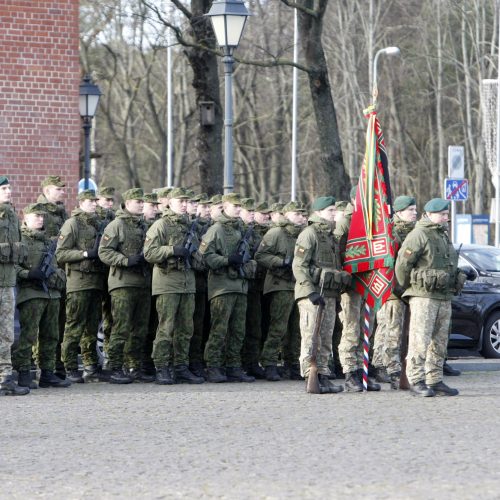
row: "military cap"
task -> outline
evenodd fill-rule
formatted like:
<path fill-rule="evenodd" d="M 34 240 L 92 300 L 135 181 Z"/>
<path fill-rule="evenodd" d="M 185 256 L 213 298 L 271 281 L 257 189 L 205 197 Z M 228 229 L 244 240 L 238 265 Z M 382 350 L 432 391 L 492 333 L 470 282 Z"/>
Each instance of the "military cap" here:
<path fill-rule="evenodd" d="M 210 203 L 216 205 L 214 204 L 218 204 L 222 203 L 222 195 L 220 194 L 214 194 L 210 199 Z"/>
<path fill-rule="evenodd" d="M 65 187 L 65 183 L 62 181 L 60 176 L 53 175 L 49 175 L 51 176 L 48 176 L 42 181 L 41 186 L 44 187 L 53 185 L 54 186 L 61 187 Z"/>
<path fill-rule="evenodd" d="M 200 196 L 200 198 L 198 202 L 200 204 L 211 204 L 211 202 L 206 193 L 201 193 Z"/>
<path fill-rule="evenodd" d="M 0 186 L 1 186 L 9 184 L 9 181 L 7 177 L 5 176 L 0 176 Z"/>
<path fill-rule="evenodd" d="M 172 198 L 181 199 L 189 199 L 192 197 L 186 189 L 181 187 L 177 187 L 172 189 L 169 194 L 169 198 L 174 199 Z"/>
<path fill-rule="evenodd" d="M 271 212 L 273 211 L 268 205 L 265 201 L 255 205 L 255 210 L 257 212 L 266 214 Z"/>
<path fill-rule="evenodd" d="M 226 202 L 230 203 L 234 205 L 241 205 L 241 199 L 240 194 L 236 193 L 230 193 L 222 196 L 222 202 Z"/>
<path fill-rule="evenodd" d="M 197 200 L 192 199 L 196 197 L 196 194 L 194 190 L 189 189 L 185 189 L 186 194 L 189 198 L 190 201 L 195 201 Z"/>
<path fill-rule="evenodd" d="M 449 201 L 441 198 L 434 198 L 427 202 L 424 207 L 424 211 L 432 213 L 435 212 L 439 212 L 450 209 L 449 208 Z"/>
<path fill-rule="evenodd" d="M 299 212 L 306 213 L 307 211 L 306 207 L 303 202 L 293 201 L 288 202 L 290 203 L 285 204 L 283 208 L 282 209 L 282 213 L 284 214 L 288 212 Z"/>
<path fill-rule="evenodd" d="M 170 192 L 174 189 L 171 187 L 162 187 L 164 188 L 159 188 L 156 192 L 158 198 L 165 198 L 169 197 Z"/>
<path fill-rule="evenodd" d="M 28 205 L 23 209 L 23 213 L 26 214 L 34 213 L 35 214 L 43 215 L 47 212 L 43 204 L 39 203 L 33 203 Z"/>
<path fill-rule="evenodd" d="M 78 199 L 79 201 L 86 200 L 95 200 L 99 199 L 97 198 L 95 190 L 91 189 L 81 191 L 78 195 Z"/>
<path fill-rule="evenodd" d="M 190 194 L 190 201 L 197 202 L 201 202 L 199 201 L 203 198 L 201 197 L 206 197 L 206 194 L 197 194 L 193 191 L 188 191 L 188 194 Z"/>
<path fill-rule="evenodd" d="M 410 196 L 403 195 L 398 197 L 394 200 L 393 207 L 394 211 L 396 212 L 404 210 L 410 206 L 412 205 L 416 205 L 416 199 Z"/>
<path fill-rule="evenodd" d="M 124 201 L 129 200 L 137 200 L 144 201 L 144 192 L 142 188 L 132 188 L 122 193 L 122 197 Z"/>
<path fill-rule="evenodd" d="M 155 204 L 159 204 L 157 197 L 157 193 L 145 193 L 144 196 L 144 202 L 149 203 Z"/>
<path fill-rule="evenodd" d="M 322 197 L 318 197 L 313 203 L 311 207 L 312 212 L 313 211 L 320 211 L 327 208 L 328 207 L 335 204 L 336 199 L 332 196 L 324 196 Z"/>
<path fill-rule="evenodd" d="M 99 189 L 98 193 L 100 197 L 109 198 L 114 198 L 115 194 L 115 188 L 113 187 L 104 187 L 104 186 L 100 188 Z"/>
<path fill-rule="evenodd" d="M 356 195 L 358 186 L 356 185 L 357 186 L 353 186 L 350 191 L 350 199 L 356 198 Z"/>
<path fill-rule="evenodd" d="M 275 212 L 279 212 L 281 213 L 283 208 L 285 205 L 284 203 L 280 202 L 275 202 L 277 203 L 273 203 L 270 207 L 270 211 Z"/>
<path fill-rule="evenodd" d="M 346 208 L 349 203 L 349 202 L 344 200 L 340 200 L 335 203 L 335 206 L 337 210 L 342 212 L 345 211 Z"/>
<path fill-rule="evenodd" d="M 248 211 L 253 211 L 255 208 L 255 200 L 252 198 L 242 198 L 241 200 L 241 204 L 242 208 Z"/>

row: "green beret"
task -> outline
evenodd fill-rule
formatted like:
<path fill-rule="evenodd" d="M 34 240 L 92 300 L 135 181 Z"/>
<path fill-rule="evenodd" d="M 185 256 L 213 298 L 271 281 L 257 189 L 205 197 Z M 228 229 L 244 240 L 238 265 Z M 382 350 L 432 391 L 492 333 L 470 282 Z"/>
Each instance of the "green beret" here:
<path fill-rule="evenodd" d="M 0 186 L 7 185 L 9 184 L 9 181 L 7 177 L 5 176 L 0 176 Z"/>
<path fill-rule="evenodd" d="M 266 214 L 271 212 L 272 211 L 268 206 L 267 202 L 264 201 L 255 205 L 255 211 L 257 212 Z"/>
<path fill-rule="evenodd" d="M 170 194 L 170 192 L 174 189 L 171 187 L 164 187 L 156 190 L 156 195 L 157 193 L 158 198 L 168 198 Z"/>
<path fill-rule="evenodd" d="M 187 189 L 180 187 L 176 187 L 178 188 L 173 188 L 170 192 L 168 197 L 171 199 L 190 199 L 191 197 Z"/>
<path fill-rule="evenodd" d="M 52 176 L 48 176 L 42 181 L 41 185 L 42 187 L 54 185 L 53 186 L 61 187 L 65 187 L 65 183 L 61 180 L 60 176 L 50 175 Z"/>
<path fill-rule="evenodd" d="M 236 193 L 230 193 L 222 196 L 222 202 L 226 202 L 230 203 L 234 205 L 241 205 L 241 199 L 240 194 Z"/>
<path fill-rule="evenodd" d="M 335 204 L 335 206 L 337 210 L 342 212 L 345 211 L 346 208 L 349 203 L 348 201 L 342 200 L 341 201 L 337 201 Z"/>
<path fill-rule="evenodd" d="M 46 210 L 44 205 L 40 203 L 33 203 L 28 205 L 23 209 L 23 213 L 26 214 L 33 213 L 37 214 L 42 215 L 46 214 Z"/>
<path fill-rule="evenodd" d="M 320 211 L 327 208 L 328 207 L 335 204 L 336 199 L 332 196 L 324 196 L 316 199 L 313 203 L 311 207 L 312 212 L 313 211 Z"/>
<path fill-rule="evenodd" d="M 280 202 L 275 202 L 277 203 L 273 203 L 270 207 L 270 211 L 273 212 L 277 212 L 281 213 L 283 208 L 285 205 L 284 203 Z"/>
<path fill-rule="evenodd" d="M 296 201 L 291 201 L 282 207 L 282 213 L 284 214 L 288 212 L 299 212 L 306 213 L 307 209 L 304 203 Z"/>
<path fill-rule="evenodd" d="M 255 200 L 252 198 L 242 198 L 241 200 L 241 204 L 242 208 L 248 211 L 254 211 L 255 207 Z"/>
<path fill-rule="evenodd" d="M 214 194 L 210 199 L 210 203 L 216 205 L 214 204 L 218 204 L 222 203 L 222 195 L 220 194 Z"/>
<path fill-rule="evenodd" d="M 114 198 L 115 194 L 115 188 L 113 187 L 100 187 L 98 191 L 98 193 L 100 197 L 108 198 Z"/>
<path fill-rule="evenodd" d="M 357 186 L 353 186 L 350 191 L 350 199 L 356 198 L 356 195 L 358 186 L 356 185 Z"/>
<path fill-rule="evenodd" d="M 122 197 L 124 201 L 129 200 L 137 200 L 144 201 L 144 192 L 142 188 L 132 188 L 122 193 Z"/>
<path fill-rule="evenodd" d="M 429 212 L 439 212 L 450 209 L 449 208 L 449 201 L 441 198 L 434 198 L 427 202 L 424 207 L 424 211 Z"/>
<path fill-rule="evenodd" d="M 78 195 L 78 199 L 79 201 L 86 200 L 95 200 L 99 199 L 97 198 L 95 190 L 91 189 L 87 189 L 89 190 L 84 190 L 79 193 Z"/>
<path fill-rule="evenodd" d="M 145 193 L 143 198 L 145 203 L 159 204 L 157 197 L 157 193 Z"/>
<path fill-rule="evenodd" d="M 412 205 L 416 205 L 416 201 L 413 197 L 405 195 L 403 195 L 398 197 L 394 200 L 393 207 L 394 211 L 396 212 L 404 210 L 410 206 Z"/>

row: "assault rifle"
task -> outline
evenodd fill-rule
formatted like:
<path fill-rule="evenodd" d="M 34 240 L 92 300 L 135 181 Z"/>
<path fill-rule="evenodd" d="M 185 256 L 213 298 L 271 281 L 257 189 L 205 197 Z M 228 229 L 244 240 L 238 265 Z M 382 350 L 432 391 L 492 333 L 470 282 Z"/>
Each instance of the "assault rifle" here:
<path fill-rule="evenodd" d="M 236 251 L 236 253 L 243 257 L 242 262 L 242 266 L 250 261 L 252 257 L 251 253 L 250 240 L 253 235 L 254 231 L 253 224 L 250 224 L 247 229 L 243 237 L 239 242 Z M 246 276 L 241 265 L 238 270 L 241 277 L 246 277 Z"/>
<path fill-rule="evenodd" d="M 56 238 L 51 240 L 50 244 L 47 250 L 43 256 L 40 264 L 39 269 L 43 275 L 43 280 L 41 281 L 41 285 L 44 291 L 48 292 L 47 280 L 51 277 L 50 276 L 56 272 L 56 268 L 52 266 L 52 261 L 55 254 L 58 239 Z"/>
<path fill-rule="evenodd" d="M 191 255 L 198 250 L 198 246 L 193 241 L 197 235 L 196 231 L 198 223 L 198 218 L 195 218 L 192 222 L 183 244 L 184 248 L 188 251 L 188 255 L 185 259 L 185 265 L 186 269 L 190 269 L 192 267 L 191 260 Z"/>

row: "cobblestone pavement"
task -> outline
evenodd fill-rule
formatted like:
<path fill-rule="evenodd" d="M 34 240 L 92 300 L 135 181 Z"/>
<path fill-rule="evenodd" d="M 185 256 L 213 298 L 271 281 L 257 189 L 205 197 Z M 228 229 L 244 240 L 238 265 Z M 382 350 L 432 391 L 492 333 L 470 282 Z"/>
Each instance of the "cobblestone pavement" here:
<path fill-rule="evenodd" d="M 234 384 L 162 387 L 151 384 L 122 386 L 103 384 L 76 385 L 68 389 L 39 389 L 27 397 L 1 397 L 0 404 L 3 420 L 0 432 L 0 498 L 38 498 L 76 499 L 85 498 L 190 498 L 261 499 L 374 498 L 477 499 L 500 498 L 499 443 L 500 371 L 474 372 L 445 380 L 462 391 L 456 398 L 417 398 L 405 392 L 391 392 L 386 384 L 382 393 L 323 395 L 307 395 L 301 382 Z"/>

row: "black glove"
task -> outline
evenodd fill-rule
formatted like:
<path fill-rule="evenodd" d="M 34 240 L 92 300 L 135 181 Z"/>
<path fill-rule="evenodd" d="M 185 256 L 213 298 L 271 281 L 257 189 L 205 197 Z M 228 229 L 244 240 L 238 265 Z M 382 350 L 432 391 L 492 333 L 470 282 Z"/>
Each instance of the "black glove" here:
<path fill-rule="evenodd" d="M 90 259 L 96 259 L 98 256 L 98 248 L 92 248 L 87 250 L 87 258 Z"/>
<path fill-rule="evenodd" d="M 39 281 L 43 281 L 44 280 L 44 276 L 42 272 L 39 268 L 34 268 L 30 270 L 28 274 L 28 279 L 33 280 Z"/>
<path fill-rule="evenodd" d="M 324 306 L 325 304 L 325 302 L 323 296 L 317 292 L 314 292 L 308 295 L 308 299 L 312 302 L 312 304 L 319 306 L 320 305 Z"/>
<path fill-rule="evenodd" d="M 187 258 L 189 257 L 189 253 L 188 249 L 185 248 L 184 245 L 175 245 L 173 248 L 174 256 L 177 257 Z"/>
<path fill-rule="evenodd" d="M 292 265 L 293 259 L 290 259 L 289 257 L 285 257 L 287 258 L 283 259 L 282 266 L 280 267 L 292 269 Z"/>
<path fill-rule="evenodd" d="M 138 255 L 133 255 L 128 257 L 128 259 L 127 266 L 130 267 L 143 263 L 144 261 L 145 260 L 143 255 L 141 254 L 136 254 Z"/>
<path fill-rule="evenodd" d="M 240 266 L 243 264 L 243 257 L 242 255 L 235 253 L 237 254 L 233 254 L 228 257 L 228 264 L 235 267 Z"/>

